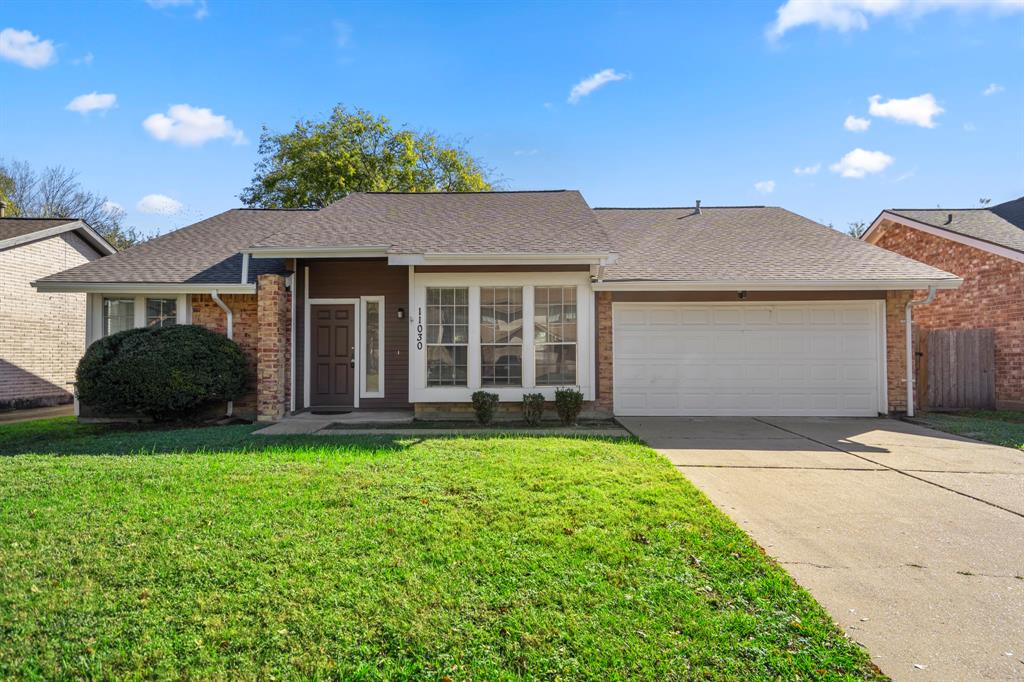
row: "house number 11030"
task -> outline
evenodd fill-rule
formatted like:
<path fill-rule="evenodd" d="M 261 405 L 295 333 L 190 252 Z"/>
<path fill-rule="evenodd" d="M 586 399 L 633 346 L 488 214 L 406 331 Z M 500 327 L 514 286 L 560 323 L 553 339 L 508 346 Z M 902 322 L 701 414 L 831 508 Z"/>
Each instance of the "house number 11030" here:
<path fill-rule="evenodd" d="M 416 346 L 417 350 L 423 350 L 423 336 L 422 313 L 422 309 L 420 306 L 417 310 L 417 324 L 416 331 L 417 335 L 416 340 Z"/>

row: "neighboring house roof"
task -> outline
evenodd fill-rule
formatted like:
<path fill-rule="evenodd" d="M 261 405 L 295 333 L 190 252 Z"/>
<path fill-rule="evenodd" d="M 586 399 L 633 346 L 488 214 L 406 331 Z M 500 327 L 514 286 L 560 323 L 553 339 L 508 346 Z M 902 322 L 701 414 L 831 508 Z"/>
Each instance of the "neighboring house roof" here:
<path fill-rule="evenodd" d="M 129 284 L 164 284 L 211 288 L 212 284 L 241 285 L 242 259 L 241 252 L 264 235 L 284 229 L 296 229 L 313 211 L 294 210 L 232 209 L 184 228 L 142 243 L 118 254 L 70 269 L 41 279 L 40 283 Z M 258 259 L 251 262 L 248 273 L 250 284 L 260 274 L 285 272 L 283 259 Z"/>
<path fill-rule="evenodd" d="M 375 247 L 387 254 L 610 254 L 611 244 L 590 208 L 577 190 L 455 193 L 353 193 L 325 208 L 300 226 L 271 234 L 254 243 L 252 251 L 302 255 L 291 251 L 339 248 Z"/>
<path fill-rule="evenodd" d="M 67 232 L 74 231 L 102 256 L 115 253 L 116 249 L 86 223 L 80 220 L 71 218 L 40 218 L 2 217 L 0 221 L 0 249 L 6 249 L 26 243 L 52 237 Z"/>
<path fill-rule="evenodd" d="M 1024 196 L 995 206 L 983 208 L 949 209 L 944 208 L 930 209 L 917 209 L 897 208 L 884 210 L 879 218 L 886 216 L 897 219 L 903 218 L 943 232 L 959 235 L 1024 254 Z M 879 222 L 877 219 L 869 232 L 865 236 L 866 240 Z"/>
<path fill-rule="evenodd" d="M 594 211 L 613 240 L 619 259 L 605 269 L 604 282 L 611 283 L 670 281 L 680 283 L 722 282 L 765 286 L 819 282 L 823 283 L 860 282 L 866 285 L 929 280 L 955 286 L 961 281 L 956 276 L 886 250 L 862 242 L 782 208 L 761 206 L 738 207 L 674 208 L 599 208 Z"/>

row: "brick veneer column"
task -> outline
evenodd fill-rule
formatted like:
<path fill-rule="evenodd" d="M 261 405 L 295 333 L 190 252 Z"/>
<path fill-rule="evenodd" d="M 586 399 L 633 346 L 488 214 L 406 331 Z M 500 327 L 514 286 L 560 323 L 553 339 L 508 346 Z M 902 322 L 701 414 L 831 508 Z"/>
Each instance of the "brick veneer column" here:
<path fill-rule="evenodd" d="M 286 410 L 288 371 L 289 294 L 285 289 L 285 278 L 279 275 L 269 274 L 259 276 L 257 287 L 258 306 L 257 319 L 257 420 L 262 421 L 274 421 L 283 417 Z"/>
<path fill-rule="evenodd" d="M 613 407 L 613 379 L 612 292 L 596 292 L 597 356 L 597 368 L 598 380 L 597 403 L 600 408 L 611 411 Z"/>
<path fill-rule="evenodd" d="M 907 302 L 911 299 L 913 292 L 907 291 L 889 291 L 886 295 L 886 331 L 888 408 L 890 412 L 903 412 L 907 410 L 906 391 L 906 362 L 905 311 Z"/>

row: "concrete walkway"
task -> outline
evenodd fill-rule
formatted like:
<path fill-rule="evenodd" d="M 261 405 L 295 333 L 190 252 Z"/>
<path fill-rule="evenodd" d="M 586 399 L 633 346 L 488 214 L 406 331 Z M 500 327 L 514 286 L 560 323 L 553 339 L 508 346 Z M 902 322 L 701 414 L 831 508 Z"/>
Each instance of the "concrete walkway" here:
<path fill-rule="evenodd" d="M 67 416 L 74 415 L 74 404 L 66 404 L 64 405 L 0 412 L 0 423 L 13 423 Z"/>
<path fill-rule="evenodd" d="M 1024 679 L 1024 453 L 888 419 L 771 418 L 623 418 L 624 426 L 659 450 L 818 599 L 850 637 L 865 645 L 877 665 L 896 680 Z"/>

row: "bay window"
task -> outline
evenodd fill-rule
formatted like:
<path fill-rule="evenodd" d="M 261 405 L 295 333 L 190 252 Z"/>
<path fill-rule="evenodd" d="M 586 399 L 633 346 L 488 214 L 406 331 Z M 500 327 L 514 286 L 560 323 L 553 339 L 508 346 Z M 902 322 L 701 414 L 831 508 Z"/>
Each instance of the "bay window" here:
<path fill-rule="evenodd" d="M 431 287 L 426 289 L 427 307 L 426 348 L 427 386 L 467 386 L 468 376 L 469 312 L 468 287 Z"/>
<path fill-rule="evenodd" d="M 523 328 L 523 287 L 480 287 L 481 386 L 522 386 Z"/>
<path fill-rule="evenodd" d="M 577 371 L 577 310 L 576 287 L 534 287 L 534 332 L 536 367 L 536 382 L 537 386 L 570 385 L 576 383 Z"/>

